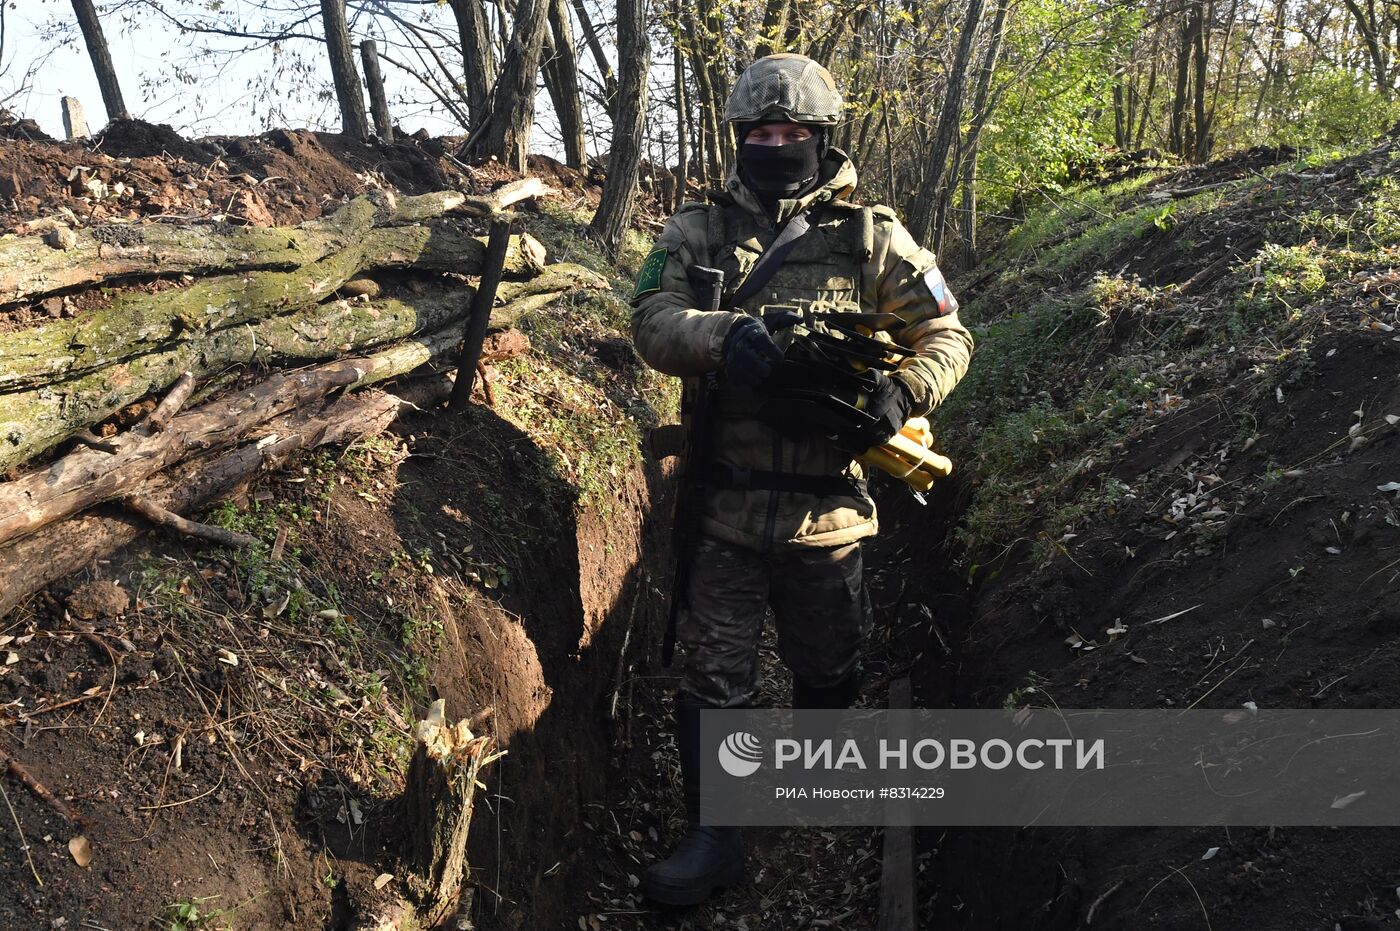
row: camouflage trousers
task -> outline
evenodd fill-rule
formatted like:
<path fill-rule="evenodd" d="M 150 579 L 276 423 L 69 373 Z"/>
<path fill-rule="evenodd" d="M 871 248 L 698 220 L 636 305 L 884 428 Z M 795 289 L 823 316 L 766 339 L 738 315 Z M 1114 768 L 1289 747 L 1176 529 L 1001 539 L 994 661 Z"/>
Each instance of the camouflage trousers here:
<path fill-rule="evenodd" d="M 769 607 L 776 621 L 779 655 L 798 681 L 818 689 L 835 685 L 854 672 L 859 660 L 861 643 L 871 626 L 871 610 L 864 586 L 860 542 L 834 547 L 803 547 L 767 554 L 706 536 L 699 541 L 691 571 L 688 606 L 678 620 L 678 638 L 685 648 L 682 689 L 713 707 L 742 707 L 752 704 L 759 687 L 759 643 Z"/>

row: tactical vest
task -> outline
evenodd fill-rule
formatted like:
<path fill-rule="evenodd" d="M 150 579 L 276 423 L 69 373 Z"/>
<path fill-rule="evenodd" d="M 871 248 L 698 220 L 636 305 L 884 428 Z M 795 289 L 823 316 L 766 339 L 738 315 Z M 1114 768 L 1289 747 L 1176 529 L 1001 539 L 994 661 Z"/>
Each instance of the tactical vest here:
<path fill-rule="evenodd" d="M 873 208 L 834 200 L 816 208 L 815 229 L 802 238 L 758 294 L 746 301 L 741 309 L 758 314 L 765 308 L 789 307 L 796 309 L 817 302 L 854 309 L 874 310 L 879 276 L 872 263 L 876 213 L 893 217 L 885 208 Z M 747 276 L 765 248 L 757 235 L 740 236 L 757 232 L 753 219 L 741 206 L 732 203 L 708 205 L 707 224 L 708 264 L 725 272 L 726 301 Z"/>

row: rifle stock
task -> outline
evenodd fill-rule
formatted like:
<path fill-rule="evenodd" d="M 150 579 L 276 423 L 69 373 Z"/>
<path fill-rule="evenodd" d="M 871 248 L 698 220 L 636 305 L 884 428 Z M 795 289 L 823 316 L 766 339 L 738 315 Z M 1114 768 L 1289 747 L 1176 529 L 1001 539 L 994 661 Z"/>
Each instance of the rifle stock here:
<path fill-rule="evenodd" d="M 718 374 L 711 372 L 700 377 L 689 397 L 683 399 L 682 412 L 689 420 L 672 532 L 673 551 L 676 559 L 667 624 L 662 649 L 663 665 L 669 668 L 673 659 L 679 614 L 686 605 L 692 566 L 701 535 L 704 513 L 704 463 L 708 461 L 713 402 L 719 388 Z M 720 310 L 725 276 L 721 270 L 695 265 L 687 273 L 704 309 Z"/>

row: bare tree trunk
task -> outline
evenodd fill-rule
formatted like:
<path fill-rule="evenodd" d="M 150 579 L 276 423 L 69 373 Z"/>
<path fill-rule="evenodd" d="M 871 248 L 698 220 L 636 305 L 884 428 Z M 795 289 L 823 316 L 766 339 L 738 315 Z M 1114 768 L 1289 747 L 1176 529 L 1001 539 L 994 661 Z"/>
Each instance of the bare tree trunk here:
<path fill-rule="evenodd" d="M 516 10 L 511 38 L 505 54 L 501 70 L 492 92 L 490 108 L 484 124 L 476 130 L 468 154 L 476 156 L 495 156 L 507 167 L 522 174 L 526 169 L 529 137 L 533 123 L 535 92 L 544 40 L 548 27 L 548 6 L 551 0 L 520 0 Z"/>
<path fill-rule="evenodd" d="M 700 142 L 704 167 L 701 183 L 718 183 L 723 177 L 724 156 L 720 147 L 722 127 L 721 110 L 716 104 L 716 90 L 712 80 L 712 72 L 708 61 L 709 49 L 698 16 L 691 4 L 684 4 L 684 27 L 686 46 L 692 70 L 697 82 Z"/>
<path fill-rule="evenodd" d="M 369 94 L 376 134 L 383 143 L 391 143 L 395 140 L 386 98 L 383 78 L 379 65 L 376 43 L 371 38 L 361 41 L 360 46 L 362 61 L 365 72 L 365 79 Z"/>
<path fill-rule="evenodd" d="M 976 196 L 977 158 L 981 133 L 989 118 L 993 107 L 990 100 L 991 85 L 998 64 L 1010 0 L 997 0 L 996 9 L 991 27 L 987 46 L 979 72 L 971 110 L 972 118 L 959 167 L 953 177 L 961 175 L 963 190 L 963 214 L 961 225 L 963 244 L 963 270 L 971 269 L 976 264 Z"/>
<path fill-rule="evenodd" d="M 984 7 L 984 0 L 969 0 L 956 55 L 950 72 L 934 140 L 927 159 L 924 181 L 909 208 L 909 228 L 914 237 L 937 252 L 941 245 L 942 230 L 934 225 L 940 204 L 945 203 L 952 193 L 944 181 L 948 158 L 959 134 L 964 89 L 972 57 L 972 50 Z"/>
<path fill-rule="evenodd" d="M 109 121 L 129 118 L 109 50 L 93 0 L 73 0 L 74 11 L 85 40 L 101 92 Z"/>
<path fill-rule="evenodd" d="M 1141 100 L 1141 112 L 1138 119 L 1136 135 L 1132 146 L 1136 149 L 1141 149 L 1143 145 L 1145 132 L 1151 116 L 1153 103 L 1159 74 L 1159 58 L 1161 30 L 1159 29 L 1154 32 L 1152 47 L 1149 56 L 1150 63 L 1147 84 Z"/>
<path fill-rule="evenodd" d="M 1283 80 L 1281 59 L 1284 49 L 1284 28 L 1287 5 L 1287 0 L 1275 0 L 1275 5 L 1268 50 L 1264 63 L 1264 75 L 1253 110 L 1253 117 L 1256 123 L 1260 118 L 1262 109 L 1274 85 L 1283 86 Z"/>
<path fill-rule="evenodd" d="M 759 58 L 774 54 L 779 50 L 784 24 L 787 19 L 789 0 L 766 0 L 763 22 L 753 53 L 753 58 Z"/>
<path fill-rule="evenodd" d="M 345 0 L 321 0 L 322 16 L 333 80 L 341 114 L 341 132 L 359 140 L 369 139 L 369 129 L 360 79 L 355 63 L 346 17 Z"/>
<path fill-rule="evenodd" d="M 688 112 L 689 106 L 685 76 L 684 59 L 679 40 L 679 28 L 673 36 L 673 62 L 677 119 L 677 143 L 678 155 L 676 196 L 673 207 L 677 210 L 686 200 L 689 167 L 691 125 Z"/>
<path fill-rule="evenodd" d="M 1184 156 L 1188 153 L 1188 120 L 1187 105 L 1194 24 L 1194 18 L 1199 15 L 1199 3 L 1194 3 L 1184 11 L 1177 54 L 1176 83 L 1172 102 L 1169 149 L 1173 154 Z"/>
<path fill-rule="evenodd" d="M 733 147 L 730 143 L 731 135 L 723 115 L 726 99 L 729 93 L 728 72 L 726 66 L 725 26 L 723 9 L 718 3 L 707 7 L 704 32 L 704 51 L 710 91 L 708 101 L 715 129 L 713 140 L 715 149 L 716 178 L 723 178 L 727 173 L 733 154 Z"/>
<path fill-rule="evenodd" d="M 976 246 L 977 236 L 976 205 L 977 161 L 975 147 L 966 160 L 962 180 L 962 197 L 960 226 L 962 245 L 961 256 L 963 273 L 977 266 L 978 258 Z"/>
<path fill-rule="evenodd" d="M 1124 92 L 1124 80 L 1127 74 L 1120 72 L 1113 88 L 1112 93 L 1114 124 L 1114 145 L 1120 150 L 1126 150 L 1131 136 L 1131 105 Z"/>
<path fill-rule="evenodd" d="M 1367 60 L 1375 84 L 1386 100 L 1391 100 L 1396 90 L 1388 63 L 1388 51 L 1385 45 L 1385 33 L 1398 24 L 1387 23 L 1385 14 L 1378 16 L 1374 0 L 1368 0 L 1364 11 L 1355 0 L 1344 0 L 1344 5 L 1352 17 L 1367 53 Z M 1382 11 L 1389 7 L 1394 10 L 1394 4 L 1382 4 Z M 1400 9 L 1393 14 L 1400 19 Z"/>
<path fill-rule="evenodd" d="M 1206 45 L 1206 19 L 1203 12 L 1198 9 L 1197 22 L 1192 42 L 1194 61 L 1194 76 L 1193 80 L 1194 100 L 1194 145 L 1189 153 L 1192 160 L 1199 163 L 1207 160 L 1212 144 L 1212 133 L 1211 120 L 1206 107 L 1208 55 Z"/>
<path fill-rule="evenodd" d="M 603 82 L 606 101 L 610 113 L 617 93 L 617 81 L 612 67 L 605 53 L 597 30 L 593 24 L 584 0 L 572 0 L 572 5 L 583 33 L 583 37 Z"/>
<path fill-rule="evenodd" d="M 613 134 L 607 174 L 599 205 L 590 224 L 590 231 L 600 242 L 608 255 L 616 257 L 631 218 L 637 190 L 646 113 L 647 77 L 650 67 L 650 43 L 646 34 L 646 0 L 617 0 L 618 20 L 617 48 L 620 65 L 619 91 L 613 113 Z"/>
<path fill-rule="evenodd" d="M 566 164 L 576 170 L 582 170 L 586 164 L 586 148 L 577 65 L 577 56 L 566 0 L 551 0 L 549 9 L 550 31 L 546 38 L 547 56 L 544 66 L 545 83 L 558 119 Z"/>
<path fill-rule="evenodd" d="M 497 68 L 489 21 L 481 0 L 450 0 L 457 23 L 462 49 L 468 110 L 471 120 L 469 131 L 475 131 L 486 119 L 490 104 L 490 90 L 496 79 Z"/>

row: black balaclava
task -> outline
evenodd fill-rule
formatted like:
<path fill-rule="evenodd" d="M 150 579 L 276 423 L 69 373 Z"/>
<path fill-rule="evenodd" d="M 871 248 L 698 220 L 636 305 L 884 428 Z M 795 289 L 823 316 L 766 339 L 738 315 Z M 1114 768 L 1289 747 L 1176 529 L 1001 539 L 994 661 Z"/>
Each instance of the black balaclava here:
<path fill-rule="evenodd" d="M 826 133 L 824 128 L 814 128 L 812 137 L 802 142 L 775 146 L 748 144 L 742 141 L 752 129 L 761 124 L 751 123 L 740 126 L 740 144 L 737 151 L 738 174 L 741 180 L 767 205 L 783 197 L 791 197 L 802 191 L 818 174 L 821 158 L 826 148 Z"/>

